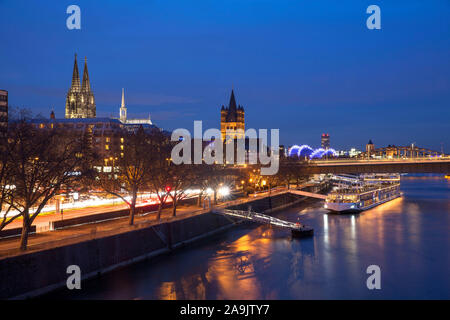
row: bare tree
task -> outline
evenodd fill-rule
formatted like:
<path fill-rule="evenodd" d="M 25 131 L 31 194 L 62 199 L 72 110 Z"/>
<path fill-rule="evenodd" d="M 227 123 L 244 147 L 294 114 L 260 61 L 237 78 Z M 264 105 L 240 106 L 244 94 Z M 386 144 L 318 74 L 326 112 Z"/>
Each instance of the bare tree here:
<path fill-rule="evenodd" d="M 13 184 L 10 188 L 10 194 L 4 201 L 23 218 L 22 233 L 20 243 L 20 250 L 26 250 L 30 228 L 33 222 L 48 202 L 52 198 L 63 188 L 68 188 L 86 172 L 90 170 L 90 151 L 88 141 L 82 133 L 68 132 L 62 129 L 36 128 L 25 118 L 10 124 L 6 146 L 7 158 L 9 163 L 8 167 L 13 179 Z"/>
<path fill-rule="evenodd" d="M 170 166 L 171 164 L 171 154 L 172 144 L 170 140 L 170 136 L 165 132 L 155 128 L 150 134 L 149 138 L 150 146 L 149 152 L 151 155 L 151 170 L 146 178 L 147 185 L 151 192 L 155 193 L 159 202 L 156 220 L 160 220 L 161 216 L 162 210 L 169 197 L 170 190 L 171 176 Z"/>
<path fill-rule="evenodd" d="M 302 181 L 308 178 L 302 174 L 302 167 L 306 165 L 304 161 L 301 161 L 294 157 L 288 157 L 290 158 L 285 158 L 280 161 L 280 167 L 278 175 L 280 179 L 280 181 L 286 184 L 288 189 L 290 188 L 290 184 L 294 182 L 297 185 L 299 185 L 301 180 Z"/>
<path fill-rule="evenodd" d="M 237 173 L 231 173 L 232 169 L 228 169 L 221 165 L 208 165 L 204 164 L 206 165 L 202 165 L 202 176 L 201 174 L 203 187 L 205 189 L 211 188 L 213 192 L 213 203 L 216 204 L 218 203 L 217 195 L 220 188 L 228 185 L 230 186 L 235 184 L 235 181 L 237 177 Z"/>
<path fill-rule="evenodd" d="M 266 184 L 268 187 L 268 193 L 269 197 L 271 196 L 272 188 L 273 187 L 279 184 L 280 178 L 279 172 L 278 174 L 274 175 L 262 175 L 261 178 L 262 178 L 261 181 L 263 188 Z"/>
<path fill-rule="evenodd" d="M 186 190 L 190 188 L 193 184 L 195 179 L 194 165 L 184 164 L 176 165 L 171 163 L 168 168 L 169 175 L 168 186 L 168 193 L 172 201 L 172 216 L 175 217 L 176 216 L 177 208 L 179 202 L 187 197 Z"/>
<path fill-rule="evenodd" d="M 0 209 L 1 215 L 0 230 L 1 230 L 21 215 L 17 214 L 10 215 L 12 206 L 7 203 L 12 195 L 13 181 L 13 177 L 12 172 L 10 169 L 11 163 L 9 158 L 8 145 L 8 137 L 6 131 L 2 131 L 0 134 Z M 9 143 L 13 143 L 16 141 L 12 141 Z"/>
<path fill-rule="evenodd" d="M 129 224 L 133 226 L 136 209 L 136 205 L 138 192 L 142 190 L 146 185 L 146 178 L 150 171 L 151 157 L 149 146 L 149 138 L 141 126 L 136 132 L 124 132 L 125 140 L 125 147 L 123 152 L 117 152 L 113 157 L 111 172 L 100 172 L 96 178 L 98 185 L 105 191 L 110 194 L 120 198 L 130 207 Z"/>

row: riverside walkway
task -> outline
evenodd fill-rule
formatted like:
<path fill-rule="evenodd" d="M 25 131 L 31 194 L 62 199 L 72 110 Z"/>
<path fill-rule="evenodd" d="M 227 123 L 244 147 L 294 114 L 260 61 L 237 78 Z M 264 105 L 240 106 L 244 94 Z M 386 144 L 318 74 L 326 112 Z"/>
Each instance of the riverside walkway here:
<path fill-rule="evenodd" d="M 140 215 L 136 215 L 134 225 L 128 225 L 128 217 L 119 218 L 69 227 L 52 231 L 30 234 L 28 241 L 28 248 L 25 253 L 44 250 L 75 243 L 113 235 L 143 228 L 190 217 L 210 212 L 214 208 L 217 209 L 223 209 L 229 206 L 243 204 L 267 197 L 269 196 L 269 192 L 263 192 L 261 193 L 253 194 L 248 197 L 223 202 L 213 206 L 213 208 L 202 209 L 195 205 L 186 205 L 177 207 L 177 214 L 174 218 L 172 215 L 172 208 L 163 209 L 160 220 L 156 220 L 156 212 L 148 212 Z M 20 237 L 0 238 L 0 259 L 11 256 L 19 255 L 25 252 L 19 250 Z M 287 192 L 286 188 L 272 189 L 270 196 L 280 195 Z"/>

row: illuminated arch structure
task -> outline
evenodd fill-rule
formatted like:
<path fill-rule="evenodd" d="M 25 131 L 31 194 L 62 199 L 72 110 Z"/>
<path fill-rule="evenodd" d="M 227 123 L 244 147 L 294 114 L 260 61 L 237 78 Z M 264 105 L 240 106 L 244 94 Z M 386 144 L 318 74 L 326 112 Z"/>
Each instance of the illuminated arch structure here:
<path fill-rule="evenodd" d="M 294 145 L 289 149 L 288 156 L 290 157 L 297 156 L 298 158 L 302 158 L 317 159 L 325 157 L 337 156 L 337 154 L 335 150 L 331 148 L 329 149 L 317 148 L 319 149 L 314 149 L 308 145 Z"/>

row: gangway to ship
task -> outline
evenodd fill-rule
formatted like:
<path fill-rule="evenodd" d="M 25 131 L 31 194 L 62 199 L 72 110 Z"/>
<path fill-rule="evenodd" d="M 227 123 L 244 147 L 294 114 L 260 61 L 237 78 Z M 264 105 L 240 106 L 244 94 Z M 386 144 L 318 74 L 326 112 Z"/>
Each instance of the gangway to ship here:
<path fill-rule="evenodd" d="M 313 235 L 313 228 L 297 223 L 286 221 L 273 217 L 263 214 L 251 211 L 223 209 L 219 210 L 213 210 L 214 213 L 252 221 L 263 224 L 269 224 L 276 227 L 287 229 L 291 230 L 293 236 L 298 236 L 300 237 L 305 236 L 309 236 Z"/>
<path fill-rule="evenodd" d="M 309 192 L 300 190 L 292 189 L 291 189 L 287 191 L 290 192 L 290 193 L 303 196 L 316 198 L 325 200 L 326 199 L 326 195 Z"/>

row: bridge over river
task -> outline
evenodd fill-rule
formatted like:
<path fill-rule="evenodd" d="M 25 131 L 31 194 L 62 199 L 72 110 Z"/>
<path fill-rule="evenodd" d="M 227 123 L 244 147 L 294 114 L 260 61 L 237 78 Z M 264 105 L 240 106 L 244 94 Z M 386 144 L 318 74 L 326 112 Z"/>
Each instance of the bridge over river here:
<path fill-rule="evenodd" d="M 349 173 L 351 174 L 366 173 L 450 173 L 450 156 L 444 157 L 426 157 L 418 158 L 396 159 L 348 159 L 312 160 L 305 162 L 299 162 L 295 164 L 302 173 L 306 174 L 324 174 L 329 173 L 338 174 Z"/>

